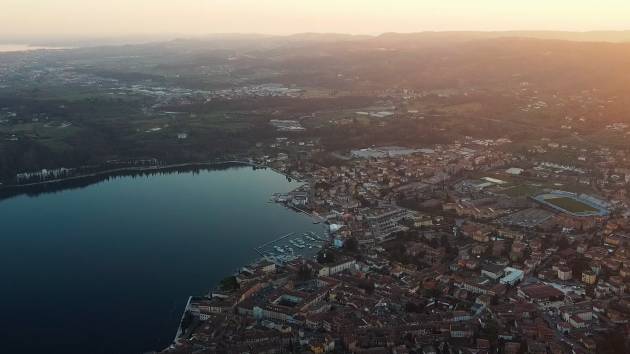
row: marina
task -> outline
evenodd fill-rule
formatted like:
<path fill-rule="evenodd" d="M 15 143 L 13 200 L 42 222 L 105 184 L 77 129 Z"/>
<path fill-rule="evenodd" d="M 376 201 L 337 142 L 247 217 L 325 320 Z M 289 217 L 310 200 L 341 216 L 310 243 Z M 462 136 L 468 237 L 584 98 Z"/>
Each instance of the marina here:
<path fill-rule="evenodd" d="M 253 249 L 262 257 L 272 261 L 285 262 L 292 260 L 300 256 L 307 258 L 315 255 L 328 241 L 328 237 L 322 229 L 322 233 L 317 233 L 312 231 L 300 233 L 292 233 L 286 234 Z"/>
<path fill-rule="evenodd" d="M 314 257 L 317 252 L 324 247 L 329 240 L 329 236 L 325 224 L 326 219 L 315 212 L 310 212 L 299 207 L 294 198 L 294 194 L 299 194 L 306 195 L 307 193 L 302 190 L 301 186 L 288 193 L 274 193 L 268 202 L 280 204 L 298 213 L 303 214 L 311 218 L 314 225 L 319 225 L 323 231 L 319 234 L 311 231 L 302 233 L 291 233 L 281 236 L 254 249 L 259 255 L 266 259 L 282 263 L 290 261 L 300 256 L 307 258 Z"/>

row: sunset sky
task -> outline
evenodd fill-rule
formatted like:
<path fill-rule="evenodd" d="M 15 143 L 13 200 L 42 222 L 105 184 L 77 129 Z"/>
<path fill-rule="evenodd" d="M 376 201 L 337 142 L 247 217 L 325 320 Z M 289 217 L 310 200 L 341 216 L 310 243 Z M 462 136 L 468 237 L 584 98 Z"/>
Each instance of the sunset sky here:
<path fill-rule="evenodd" d="M 286 34 L 302 32 L 336 32 L 370 34 L 386 32 L 414 32 L 432 30 L 568 30 L 573 31 L 630 29 L 630 0 L 376 0 L 0 0 L 0 34 L 22 36 L 53 35 L 94 36 L 114 36 L 136 34 L 179 34 L 244 33 Z"/>

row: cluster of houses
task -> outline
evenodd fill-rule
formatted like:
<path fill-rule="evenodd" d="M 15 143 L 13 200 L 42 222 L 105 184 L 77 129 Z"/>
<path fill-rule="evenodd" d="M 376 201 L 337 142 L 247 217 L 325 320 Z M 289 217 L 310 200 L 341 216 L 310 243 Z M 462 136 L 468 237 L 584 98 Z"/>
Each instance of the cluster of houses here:
<path fill-rule="evenodd" d="M 545 164 L 523 163 L 524 157 L 494 150 L 492 145 L 469 142 L 420 149 L 389 148 L 356 151 L 345 163 L 326 167 L 296 158 L 295 151 L 286 150 L 276 158 L 267 155 L 260 162 L 307 183 L 285 196 L 284 202 L 314 215 L 329 224 L 330 240 L 322 251 L 336 256 L 332 259 L 298 259 L 284 263 L 267 259 L 245 268 L 236 276 L 239 288 L 192 299 L 187 308 L 193 319 L 166 354 L 221 351 L 238 353 L 327 352 L 378 353 L 524 353 L 597 353 L 610 333 L 630 334 L 630 295 L 625 294 L 630 281 L 630 253 L 626 252 L 630 231 L 627 215 L 619 212 L 627 202 L 609 189 L 622 184 L 602 183 L 602 175 Z M 599 197 L 591 199 L 611 211 L 605 215 L 581 216 L 550 208 L 526 193 L 542 172 L 549 183 L 579 182 L 585 174 L 601 187 Z"/>

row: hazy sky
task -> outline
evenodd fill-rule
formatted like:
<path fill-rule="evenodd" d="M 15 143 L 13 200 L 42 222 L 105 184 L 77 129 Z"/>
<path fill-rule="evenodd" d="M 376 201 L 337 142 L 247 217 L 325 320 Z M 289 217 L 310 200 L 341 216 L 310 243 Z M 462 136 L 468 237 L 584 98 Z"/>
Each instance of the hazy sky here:
<path fill-rule="evenodd" d="M 301 32 L 338 32 L 375 34 L 385 32 L 412 32 L 430 30 L 615 30 L 630 29 L 630 0 L 372 0 L 0 0 L 0 35 L 8 36 L 57 35 L 103 36 L 139 34 L 162 34 L 252 33 L 287 34 Z"/>

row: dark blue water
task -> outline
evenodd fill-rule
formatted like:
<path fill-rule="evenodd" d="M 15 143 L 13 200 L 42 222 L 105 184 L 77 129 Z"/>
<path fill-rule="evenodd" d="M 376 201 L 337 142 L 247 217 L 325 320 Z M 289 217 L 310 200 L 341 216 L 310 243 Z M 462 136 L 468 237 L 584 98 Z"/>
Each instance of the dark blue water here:
<path fill-rule="evenodd" d="M 289 191 L 299 185 L 272 171 L 240 167 L 221 170 L 138 177 L 122 177 L 85 188 L 32 197 L 22 196 L 0 202 L 0 353 L 139 353 L 166 347 L 174 336 L 181 313 L 189 295 L 204 294 L 222 278 L 257 257 L 252 248 L 288 232 L 321 230 L 310 218 L 267 202 L 272 193 Z"/>

